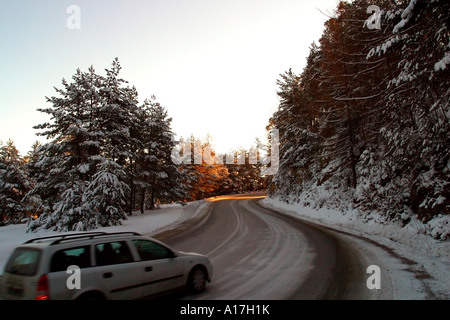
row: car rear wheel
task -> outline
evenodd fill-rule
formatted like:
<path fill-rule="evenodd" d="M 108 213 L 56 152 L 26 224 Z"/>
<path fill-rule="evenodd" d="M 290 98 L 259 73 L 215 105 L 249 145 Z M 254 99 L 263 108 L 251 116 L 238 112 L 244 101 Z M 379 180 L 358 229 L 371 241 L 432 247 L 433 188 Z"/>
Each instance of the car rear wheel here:
<path fill-rule="evenodd" d="M 191 293 L 196 294 L 201 292 L 205 289 L 207 280 L 207 274 L 204 268 L 198 267 L 196 267 L 190 272 L 187 285 L 188 289 Z"/>

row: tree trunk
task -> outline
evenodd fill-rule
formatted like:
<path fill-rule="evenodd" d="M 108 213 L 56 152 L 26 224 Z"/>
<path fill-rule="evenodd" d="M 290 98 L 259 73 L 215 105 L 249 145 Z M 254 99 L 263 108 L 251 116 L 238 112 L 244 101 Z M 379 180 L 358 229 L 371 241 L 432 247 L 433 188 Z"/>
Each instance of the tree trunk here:
<path fill-rule="evenodd" d="M 350 148 L 349 152 L 350 156 L 350 163 L 352 176 L 351 177 L 351 186 L 354 190 L 355 189 L 357 184 L 356 163 L 354 152 L 355 147 L 354 146 L 353 130 L 351 122 L 350 108 L 346 104 L 347 120 L 347 124 L 348 136 Z"/>
<path fill-rule="evenodd" d="M 154 201 L 154 194 L 155 196 L 154 188 L 151 189 L 150 198 L 150 205 L 151 209 L 154 209 L 155 208 Z"/>
<path fill-rule="evenodd" d="M 134 208 L 135 192 L 133 174 L 133 161 L 134 160 L 130 159 L 130 190 L 129 209 L 129 215 L 131 216 Z"/>
<path fill-rule="evenodd" d="M 146 188 L 144 188 L 146 187 L 142 188 L 141 193 L 141 197 L 140 210 L 141 214 L 144 214 L 145 206 L 145 200 Z"/>

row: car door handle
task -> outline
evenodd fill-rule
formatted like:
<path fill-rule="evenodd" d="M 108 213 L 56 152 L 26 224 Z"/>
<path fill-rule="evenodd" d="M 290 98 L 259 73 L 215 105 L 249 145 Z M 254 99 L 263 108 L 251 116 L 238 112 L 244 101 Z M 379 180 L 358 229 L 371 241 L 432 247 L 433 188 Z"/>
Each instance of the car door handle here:
<path fill-rule="evenodd" d="M 113 273 L 111 272 L 107 272 L 103 274 L 103 278 L 107 279 L 108 278 L 112 278 L 113 277 Z"/>
<path fill-rule="evenodd" d="M 145 268 L 146 273 L 147 272 L 151 272 L 153 270 L 152 266 L 148 266 L 146 267 Z"/>

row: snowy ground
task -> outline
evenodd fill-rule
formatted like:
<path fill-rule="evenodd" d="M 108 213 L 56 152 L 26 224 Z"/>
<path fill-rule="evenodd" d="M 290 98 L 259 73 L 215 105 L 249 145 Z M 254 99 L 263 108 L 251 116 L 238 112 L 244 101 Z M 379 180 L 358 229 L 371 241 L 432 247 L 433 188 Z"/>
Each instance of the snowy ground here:
<path fill-rule="evenodd" d="M 190 203 L 186 206 L 182 206 L 178 204 L 168 205 L 163 205 L 159 210 L 149 210 L 144 213 L 137 212 L 124 221 L 122 225 L 96 229 L 95 231 L 120 232 L 127 231 L 133 231 L 148 235 L 152 235 L 161 232 L 168 228 L 173 228 L 187 220 L 196 214 L 197 210 L 205 201 L 196 201 Z M 20 224 L 18 225 L 11 225 L 0 227 L 0 277 L 3 272 L 4 267 L 10 254 L 11 254 L 15 247 L 21 244 L 27 240 L 36 237 L 57 234 L 57 232 L 47 231 L 41 231 L 34 233 L 26 233 L 27 224 Z"/>
<path fill-rule="evenodd" d="M 304 220 L 352 234 L 363 238 L 367 238 L 382 246 L 384 250 L 371 248 L 370 253 L 390 266 L 399 270 L 391 277 L 398 289 L 396 298 L 405 299 L 425 299 L 429 298 L 450 299 L 450 241 L 436 240 L 429 236 L 417 233 L 417 227 L 410 225 L 404 228 L 393 224 L 382 224 L 378 221 L 372 220 L 362 222 L 355 212 L 351 211 L 344 214 L 338 211 L 326 209 L 315 210 L 298 204 L 288 204 L 278 199 L 266 198 L 261 200 L 261 204 L 267 207 L 276 209 Z M 392 262 L 392 256 L 397 256 L 406 261 L 416 262 L 408 265 L 409 276 L 405 272 L 405 265 L 399 266 Z M 370 246 L 364 241 L 354 238 L 354 242 L 359 246 L 364 246 L 367 253 Z M 414 282 L 421 282 L 422 289 L 414 288 Z"/>

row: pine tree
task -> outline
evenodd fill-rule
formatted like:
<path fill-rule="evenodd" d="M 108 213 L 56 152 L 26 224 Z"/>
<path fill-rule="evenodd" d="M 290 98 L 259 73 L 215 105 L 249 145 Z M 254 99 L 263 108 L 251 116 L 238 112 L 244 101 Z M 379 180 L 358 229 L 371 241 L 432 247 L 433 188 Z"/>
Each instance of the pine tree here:
<path fill-rule="evenodd" d="M 72 78 L 73 82 L 69 84 L 64 78 L 62 82 L 64 89 L 55 89 L 59 96 L 46 99 L 53 105 L 49 108 L 37 110 L 51 115 L 53 121 L 35 126 L 35 128 L 45 130 L 37 135 L 46 136 L 51 142 L 47 143 L 40 148 L 40 157 L 34 165 L 39 174 L 35 188 L 31 191 L 29 196 L 39 205 L 38 211 L 42 211 L 42 215 L 30 226 L 31 231 L 39 227 L 54 228 L 61 230 L 72 229 L 80 220 L 82 216 L 79 211 L 82 206 L 80 202 L 86 183 L 95 170 L 95 166 L 92 162 L 92 157 L 98 155 L 100 148 L 99 138 L 94 130 L 98 115 L 98 108 L 101 103 L 101 99 L 98 93 L 100 79 L 92 66 L 87 73 L 78 69 Z"/>
<path fill-rule="evenodd" d="M 148 193 L 148 207 L 151 209 L 155 208 L 156 202 L 161 202 L 165 203 L 179 200 L 184 198 L 185 194 L 185 186 L 182 182 L 182 177 L 178 165 L 172 161 L 172 151 L 175 147 L 175 141 L 171 126 L 172 118 L 169 117 L 167 110 L 156 101 L 155 96 L 150 100 L 146 100 L 142 109 L 141 118 L 143 121 L 142 125 L 141 138 L 142 148 L 139 154 L 138 167 L 141 193 L 140 197 L 141 201 L 140 209 L 143 213 L 145 205 L 147 191 Z"/>
<path fill-rule="evenodd" d="M 394 183 L 386 185 L 384 193 L 389 192 L 388 203 L 385 207 L 395 208 L 391 215 L 400 215 L 407 207 L 422 220 L 427 221 L 433 216 L 442 212 L 450 213 L 450 208 L 448 186 L 450 184 L 448 164 L 449 152 L 449 95 L 448 84 L 449 74 L 448 63 L 449 49 L 448 14 L 450 7 L 447 1 L 436 1 L 432 2 L 411 0 L 401 4 L 396 9 L 386 13 L 384 21 L 388 31 L 373 47 L 368 56 L 368 60 L 384 59 L 389 66 L 388 79 L 385 85 L 384 95 L 381 101 L 384 107 L 380 113 L 383 124 L 380 131 L 384 147 L 384 157 L 375 168 L 385 177 L 389 177 Z M 403 219 L 409 220 L 411 214 L 405 214 Z"/>
<path fill-rule="evenodd" d="M 8 140 L 6 144 L 1 146 L 0 151 L 0 224 L 13 223 L 19 222 L 27 213 L 25 204 L 22 201 L 25 195 L 32 187 L 33 183 L 28 174 L 25 161 L 20 155 L 12 140 Z"/>
<path fill-rule="evenodd" d="M 98 111 L 99 113 L 96 119 L 97 124 L 96 128 L 99 135 L 103 137 L 101 154 L 117 162 L 121 165 L 124 165 L 128 159 L 134 157 L 133 152 L 136 148 L 135 144 L 138 133 L 133 130 L 137 120 L 138 114 L 138 94 L 135 87 L 124 86 L 128 83 L 123 79 L 119 78 L 119 74 L 122 67 L 117 58 L 113 61 L 111 69 L 106 69 L 107 77 L 101 77 L 99 93 L 102 102 L 99 106 Z"/>
<path fill-rule="evenodd" d="M 100 164 L 109 163 L 109 167 L 114 167 L 111 162 L 117 162 L 120 167 L 125 166 L 127 157 L 131 157 L 130 136 L 129 128 L 134 124 L 132 114 L 135 113 L 137 94 L 135 88 L 123 87 L 125 81 L 118 78 L 120 64 L 116 58 L 106 77 L 98 75 L 92 66 L 87 72 L 77 71 L 72 78 L 73 82 L 69 83 L 63 78 L 63 89 L 54 88 L 59 95 L 46 99 L 53 105 L 49 108 L 38 110 L 51 116 L 53 121 L 38 125 L 34 128 L 44 130 L 38 134 L 46 137 L 50 141 L 39 148 L 38 158 L 33 164 L 37 182 L 35 188 L 26 196 L 36 204 L 36 211 L 42 214 L 30 227 L 30 231 L 41 227 L 59 230 L 79 230 L 119 222 L 115 215 L 106 210 L 104 218 L 97 215 L 98 210 L 90 210 L 90 205 L 86 204 L 86 192 L 92 193 L 92 184 L 99 173 L 105 173 L 105 168 Z M 117 200 L 112 200 L 111 207 L 117 207 Z M 121 210 L 116 214 L 123 218 Z M 117 175 L 122 179 L 126 178 L 122 175 Z M 118 185 L 124 187 L 124 183 Z"/>
<path fill-rule="evenodd" d="M 271 184 L 271 189 L 279 190 L 278 195 L 300 193 L 304 183 L 308 180 L 309 176 L 310 163 L 314 154 L 313 149 L 317 147 L 316 134 L 313 128 L 314 121 L 317 117 L 317 113 L 314 108 L 308 95 L 308 91 L 304 89 L 304 85 L 307 81 L 302 74 L 300 77 L 289 70 L 277 81 L 279 88 L 278 94 L 280 98 L 280 103 L 278 111 L 273 116 L 270 120 L 270 124 L 268 128 L 278 128 L 280 135 L 279 139 L 280 149 L 280 166 L 278 172 L 273 178 Z M 313 45 L 311 51 L 311 55 L 315 55 L 316 49 Z"/>
<path fill-rule="evenodd" d="M 197 139 L 192 136 L 182 145 L 186 150 L 179 155 L 182 159 L 184 157 L 183 161 L 180 165 L 180 170 L 182 174 L 182 180 L 184 185 L 188 185 L 186 200 L 199 200 L 221 194 L 225 190 L 229 191 L 231 189 L 226 187 L 231 183 L 228 179 L 229 174 L 224 159 L 216 163 L 216 154 L 209 139 Z"/>
<path fill-rule="evenodd" d="M 126 213 L 124 207 L 126 203 L 126 194 L 129 187 L 124 181 L 125 171 L 115 161 L 106 159 L 98 165 L 98 171 L 93 175 L 92 180 L 87 186 L 83 194 L 82 201 L 85 210 L 91 213 L 94 217 L 88 217 L 92 220 L 85 224 L 79 227 L 87 230 L 103 226 L 108 226 L 121 224 L 121 221 L 127 219 Z"/>
<path fill-rule="evenodd" d="M 259 162 L 260 156 L 257 150 L 245 150 L 241 148 L 231 153 L 236 154 L 236 163 L 231 164 L 227 162 L 225 166 L 228 172 L 228 174 L 220 184 L 220 188 L 217 190 L 217 194 L 244 193 L 265 190 L 265 179 L 267 178 L 261 176 L 261 163 Z M 238 156 L 244 158 L 237 161 Z M 256 156 L 255 160 L 250 158 Z"/>

